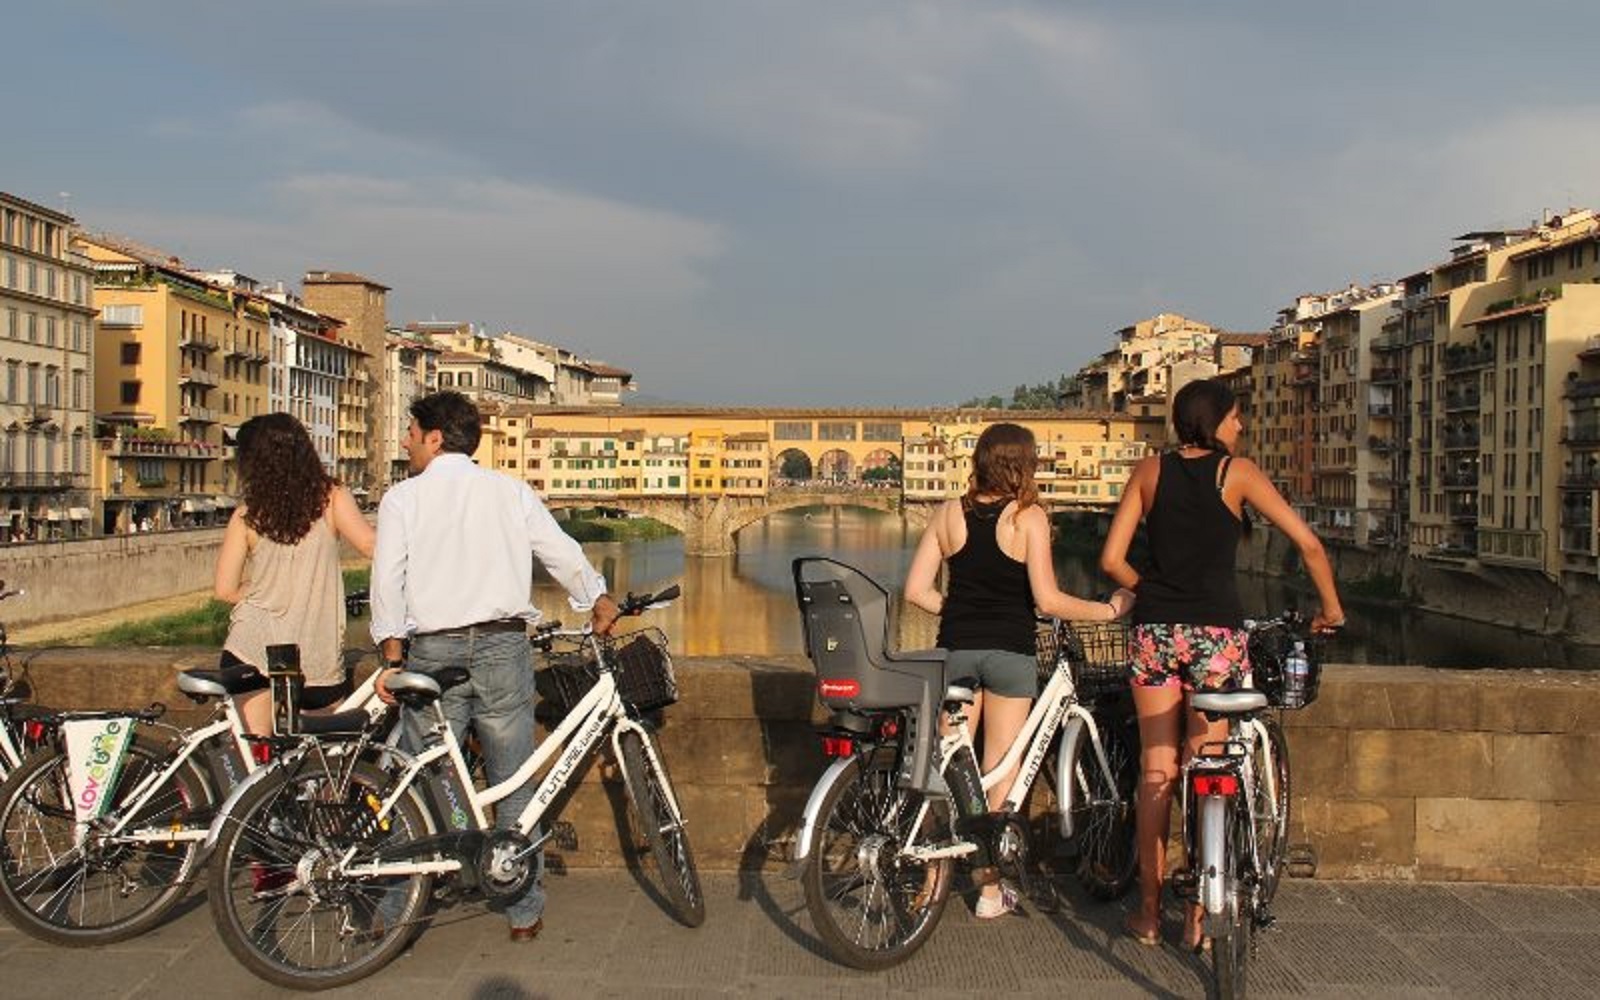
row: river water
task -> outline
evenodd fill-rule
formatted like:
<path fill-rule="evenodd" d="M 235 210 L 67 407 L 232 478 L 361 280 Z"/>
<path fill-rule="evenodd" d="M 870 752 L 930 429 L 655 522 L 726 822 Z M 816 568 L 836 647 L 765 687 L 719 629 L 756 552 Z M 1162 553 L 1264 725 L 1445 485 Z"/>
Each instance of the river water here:
<path fill-rule="evenodd" d="M 625 543 L 585 543 L 585 550 L 616 592 L 645 592 L 679 582 L 684 597 L 669 609 L 650 613 L 647 621 L 664 629 L 675 652 L 693 656 L 801 654 L 802 643 L 790 569 L 791 560 L 800 555 L 825 555 L 859 567 L 897 594 L 918 538 L 897 516 L 858 508 L 819 508 L 778 513 L 743 530 L 738 537 L 739 554 L 731 558 L 684 558 L 681 538 Z M 1574 646 L 1508 629 L 1409 609 L 1347 601 L 1350 624 L 1325 653 L 1325 662 L 1421 665 L 1458 668 L 1504 668 L 1511 667 L 1600 668 L 1600 648 Z M 1275 578 L 1241 574 L 1239 583 L 1247 614 L 1268 616 L 1291 603 L 1310 611 L 1315 599 Z M 1098 572 L 1094 553 L 1057 551 L 1055 563 L 1062 589 L 1083 596 L 1101 596 L 1112 588 Z M 899 644 L 904 648 L 932 645 L 937 622 L 931 616 L 901 603 Z M 535 601 L 547 615 L 571 622 L 576 619 L 558 586 L 542 579 L 535 584 Z"/>

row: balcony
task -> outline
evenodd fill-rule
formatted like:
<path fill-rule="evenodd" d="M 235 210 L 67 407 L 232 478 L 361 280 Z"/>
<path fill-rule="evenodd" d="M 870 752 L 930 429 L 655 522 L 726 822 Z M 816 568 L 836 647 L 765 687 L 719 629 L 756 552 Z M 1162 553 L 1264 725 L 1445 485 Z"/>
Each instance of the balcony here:
<path fill-rule="evenodd" d="M 1397 484 L 1399 480 L 1392 471 L 1377 471 L 1368 473 L 1368 481 L 1371 485 L 1383 487 L 1391 487 Z"/>
<path fill-rule="evenodd" d="M 1449 509 L 1448 517 L 1452 523 L 1465 525 L 1470 524 L 1476 525 L 1478 518 L 1478 511 L 1476 505 L 1466 505 L 1454 505 Z"/>
<path fill-rule="evenodd" d="M 1403 336 L 1398 332 L 1387 332 L 1380 336 L 1373 338 L 1369 345 L 1370 350 L 1375 354 L 1392 352 L 1401 350 L 1405 345 Z"/>
<path fill-rule="evenodd" d="M 1559 542 L 1560 550 L 1563 554 L 1592 556 L 1596 554 L 1593 543 L 1593 531 L 1587 527 L 1563 527 L 1559 534 Z"/>
<path fill-rule="evenodd" d="M 1476 490 L 1481 479 L 1478 471 L 1446 473 L 1442 478 L 1442 484 L 1445 491 L 1456 490 Z"/>
<path fill-rule="evenodd" d="M 1573 399 L 1580 399 L 1600 397 L 1600 379 L 1589 379 L 1585 380 L 1569 379 L 1564 385 L 1562 394 L 1564 398 Z"/>
<path fill-rule="evenodd" d="M 1390 454 L 1398 447 L 1396 441 L 1392 436 L 1384 435 L 1373 435 L 1368 438 L 1367 445 L 1370 450 L 1379 454 Z"/>
<path fill-rule="evenodd" d="M 1444 412 L 1474 411 L 1478 409 L 1480 401 L 1480 393 L 1475 391 L 1455 393 L 1447 393 L 1444 402 Z"/>
<path fill-rule="evenodd" d="M 190 423 L 209 424 L 218 422 L 219 416 L 216 410 L 196 404 L 180 405 L 180 423 Z"/>
<path fill-rule="evenodd" d="M 188 384 L 209 387 L 220 385 L 220 376 L 216 373 L 199 367 L 180 368 L 179 379 L 180 384 Z"/>
<path fill-rule="evenodd" d="M 89 487 L 90 479 L 89 475 L 64 472 L 22 472 L 0 471 L 0 488 L 19 490 L 51 490 L 84 489 Z"/>
<path fill-rule="evenodd" d="M 1443 443 L 1444 450 L 1477 450 L 1480 443 L 1480 437 L 1479 432 L 1475 429 L 1470 431 L 1444 434 Z"/>
<path fill-rule="evenodd" d="M 218 348 L 218 342 L 205 334 L 193 331 L 180 334 L 178 343 L 180 350 L 191 349 L 207 352 L 215 352 Z"/>
<path fill-rule="evenodd" d="M 1394 416 L 1394 406 L 1390 403 L 1368 403 L 1368 414 L 1372 417 L 1388 418 Z"/>
<path fill-rule="evenodd" d="M 146 439 L 120 437 L 112 439 L 102 439 L 100 443 L 115 458 L 139 458 L 152 457 L 197 460 L 209 460 L 219 457 L 219 447 L 202 442 Z"/>
<path fill-rule="evenodd" d="M 1585 446 L 1590 445 L 1600 445 L 1600 427 L 1586 424 L 1581 426 L 1564 427 L 1560 436 L 1560 441 L 1565 444 Z"/>
<path fill-rule="evenodd" d="M 1446 373 L 1464 372 L 1492 366 L 1495 362 L 1495 352 L 1492 344 L 1485 344 L 1478 347 L 1455 345 L 1446 348 L 1443 366 Z"/>
<path fill-rule="evenodd" d="M 1372 368 L 1369 380 L 1373 385 L 1396 384 L 1401 380 L 1401 373 L 1399 368 L 1393 367 Z"/>

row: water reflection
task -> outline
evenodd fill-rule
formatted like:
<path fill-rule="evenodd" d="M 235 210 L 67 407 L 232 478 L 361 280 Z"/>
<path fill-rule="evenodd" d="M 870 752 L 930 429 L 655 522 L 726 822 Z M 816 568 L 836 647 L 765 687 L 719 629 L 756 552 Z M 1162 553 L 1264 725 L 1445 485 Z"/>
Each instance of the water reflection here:
<path fill-rule="evenodd" d="M 802 649 L 798 614 L 794 604 L 790 562 L 798 555 L 827 555 L 859 567 L 897 594 L 918 538 L 897 516 L 853 508 L 819 508 L 775 515 L 740 532 L 738 556 L 725 559 L 684 559 L 680 538 L 630 543 L 589 543 L 583 547 L 617 592 L 652 590 L 680 582 L 685 596 L 669 610 L 651 613 L 647 621 L 666 630 L 675 651 L 695 656 L 799 654 Z M 1327 653 L 1330 662 L 1413 664 L 1456 667 L 1530 666 L 1600 668 L 1600 648 L 1572 646 L 1509 629 L 1399 608 L 1352 605 L 1350 626 Z M 1248 613 L 1268 615 L 1291 605 L 1311 610 L 1315 598 L 1276 579 L 1240 576 L 1241 594 Z M 1094 554 L 1057 552 L 1056 567 L 1063 588 L 1079 595 L 1099 595 L 1111 589 L 1096 567 Z M 933 645 L 936 619 L 902 603 L 898 642 L 904 649 Z M 535 585 L 535 603 L 548 615 L 570 622 L 579 620 L 556 585 L 543 578 Z"/>

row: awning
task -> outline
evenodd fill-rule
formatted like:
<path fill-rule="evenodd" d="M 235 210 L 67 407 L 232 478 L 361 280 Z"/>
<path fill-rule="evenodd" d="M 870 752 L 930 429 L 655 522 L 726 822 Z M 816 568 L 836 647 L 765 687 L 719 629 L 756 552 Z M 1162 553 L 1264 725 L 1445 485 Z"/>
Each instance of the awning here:
<path fill-rule="evenodd" d="M 7 516 L 12 519 L 22 518 L 26 516 L 24 510 L 16 508 L 12 508 L 7 512 Z"/>
<path fill-rule="evenodd" d="M 221 429 L 222 431 L 222 442 L 224 446 L 235 446 L 237 443 L 237 435 L 240 427 L 223 425 Z"/>
<path fill-rule="evenodd" d="M 207 498 L 200 498 L 197 502 L 198 512 L 207 513 L 215 512 L 217 509 L 217 504 L 213 499 Z"/>
<path fill-rule="evenodd" d="M 220 509 L 234 509 L 237 505 L 237 499 L 231 496 L 219 495 L 215 497 L 215 506 Z"/>
<path fill-rule="evenodd" d="M 183 500 L 180 507 L 180 511 L 184 513 L 195 513 L 198 509 L 197 503 L 193 498 Z"/>
<path fill-rule="evenodd" d="M 89 509 L 82 507 L 71 507 L 68 512 L 71 520 L 86 520 L 90 518 L 90 513 Z"/>
<path fill-rule="evenodd" d="M 58 521 L 63 520 L 63 512 L 58 509 L 48 509 L 45 514 L 45 519 L 48 521 Z"/>

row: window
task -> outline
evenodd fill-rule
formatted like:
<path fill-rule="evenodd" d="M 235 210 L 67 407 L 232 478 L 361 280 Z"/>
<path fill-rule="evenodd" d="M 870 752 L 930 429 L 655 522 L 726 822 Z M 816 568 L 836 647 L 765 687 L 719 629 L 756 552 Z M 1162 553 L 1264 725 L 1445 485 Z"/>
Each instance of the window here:
<path fill-rule="evenodd" d="M 139 363 L 141 358 L 141 344 L 137 342 L 125 342 L 120 345 L 120 351 L 121 363 L 125 365 L 135 365 Z"/>
<path fill-rule="evenodd" d="M 120 400 L 123 405 L 135 405 L 139 403 L 141 383 L 137 381 L 122 381 L 120 385 Z"/>
<path fill-rule="evenodd" d="M 136 327 L 142 326 L 142 305 L 107 305 L 101 311 L 100 320 L 101 326 Z M 187 332 L 187 312 L 182 314 L 184 332 Z"/>

